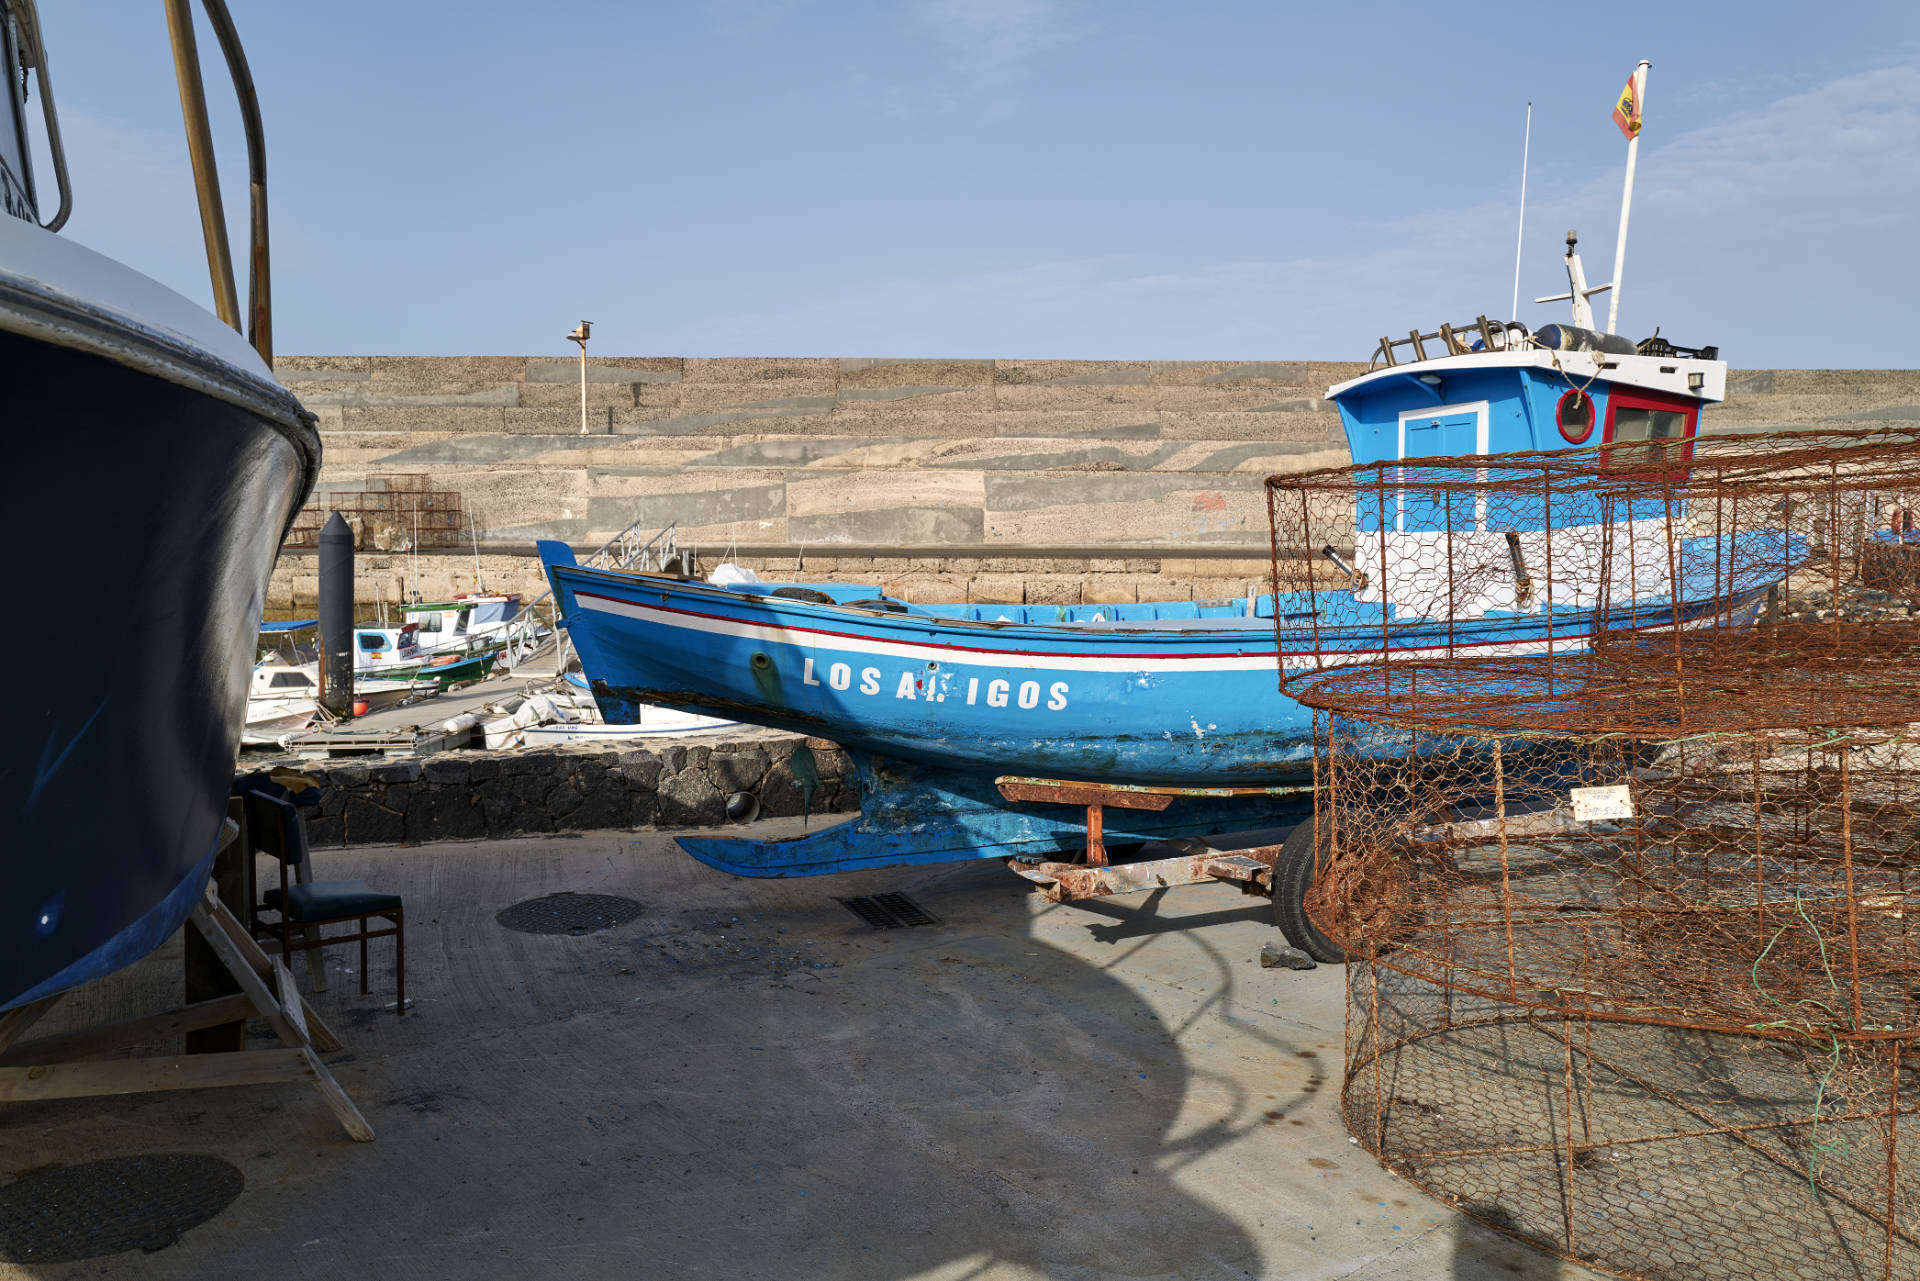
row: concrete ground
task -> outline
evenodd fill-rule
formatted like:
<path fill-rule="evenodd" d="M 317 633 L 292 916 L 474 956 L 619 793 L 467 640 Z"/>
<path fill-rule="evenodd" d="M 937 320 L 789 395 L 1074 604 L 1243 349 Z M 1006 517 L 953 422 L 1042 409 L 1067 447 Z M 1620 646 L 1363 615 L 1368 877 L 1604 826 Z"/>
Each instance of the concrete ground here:
<path fill-rule="evenodd" d="M 652 832 L 324 852 L 320 876 L 361 876 L 407 897 L 410 1014 L 393 1018 L 390 952 L 376 944 L 373 997 L 359 996 L 349 947 L 329 952 L 333 989 L 315 1002 L 349 1044 L 331 1062 L 379 1135 L 373 1144 L 350 1143 L 311 1089 L 299 1084 L 17 1105 L 0 1110 L 0 1181 L 35 1167 L 152 1151 L 214 1154 L 239 1166 L 247 1186 L 225 1211 L 168 1247 L 61 1266 L 0 1266 L 4 1277 L 825 1278 L 1025 1281 L 1030 1278 L 1536 1278 L 1593 1276 L 1479 1227 L 1386 1173 L 1347 1137 L 1339 1116 L 1343 972 L 1261 970 L 1255 955 L 1274 934 L 1267 903 L 1217 884 L 1070 906 L 1051 905 L 995 863 L 778 882 L 739 881 L 703 867 Z M 493 919 L 508 904 L 562 890 L 631 896 L 645 906 L 633 923 L 584 937 L 514 934 Z M 76 994 L 37 1030 L 154 1008 L 178 991 L 178 939 L 146 963 Z M 940 924 L 882 932 L 858 921 L 834 896 L 907 890 Z M 797 826 L 784 820 L 755 825 L 773 836 Z"/>

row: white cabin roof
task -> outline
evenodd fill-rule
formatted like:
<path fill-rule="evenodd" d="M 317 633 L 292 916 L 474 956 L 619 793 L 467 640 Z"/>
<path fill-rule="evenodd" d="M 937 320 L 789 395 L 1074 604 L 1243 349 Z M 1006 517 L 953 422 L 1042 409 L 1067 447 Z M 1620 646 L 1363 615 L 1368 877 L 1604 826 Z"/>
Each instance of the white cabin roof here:
<path fill-rule="evenodd" d="M 1660 357 L 1585 351 L 1563 351 L 1529 347 L 1513 351 L 1476 352 L 1381 367 L 1328 388 L 1327 399 L 1334 399 L 1367 386 L 1406 377 L 1509 368 L 1534 368 L 1546 373 L 1561 372 L 1581 383 L 1598 377 L 1602 382 L 1624 384 L 1712 402 L 1725 400 L 1727 362 L 1685 357 Z M 1699 388 L 1689 385 L 1693 374 L 1702 376 Z"/>

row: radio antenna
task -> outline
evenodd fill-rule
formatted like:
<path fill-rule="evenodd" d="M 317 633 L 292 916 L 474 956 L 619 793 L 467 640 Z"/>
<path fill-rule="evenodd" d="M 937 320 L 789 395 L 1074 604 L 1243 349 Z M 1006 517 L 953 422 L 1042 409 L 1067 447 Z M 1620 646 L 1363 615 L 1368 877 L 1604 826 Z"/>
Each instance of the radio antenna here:
<path fill-rule="evenodd" d="M 1516 261 L 1510 318 L 1517 320 L 1518 301 L 1521 266 L 1521 253 L 1524 235 L 1524 220 L 1527 172 L 1530 147 L 1531 101 L 1527 105 L 1525 134 L 1523 140 L 1523 157 L 1519 224 L 1516 236 Z"/>

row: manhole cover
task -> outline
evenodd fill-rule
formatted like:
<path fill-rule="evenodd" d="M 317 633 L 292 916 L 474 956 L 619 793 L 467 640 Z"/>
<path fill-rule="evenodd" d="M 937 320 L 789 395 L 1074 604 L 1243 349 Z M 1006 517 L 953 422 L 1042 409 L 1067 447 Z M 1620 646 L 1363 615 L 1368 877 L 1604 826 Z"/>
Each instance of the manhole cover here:
<path fill-rule="evenodd" d="M 0 1261 L 18 1264 L 52 1264 L 97 1258 L 137 1248 L 153 1252 L 173 1244 L 185 1231 L 214 1217 L 229 1205 L 245 1187 L 241 1170 L 225 1161 L 206 1156 L 163 1154 L 114 1158 L 40 1171 L 0 1186 Z"/>
<path fill-rule="evenodd" d="M 499 924 L 515 931 L 539 934 L 584 935 L 628 923 L 641 915 L 643 908 L 639 902 L 621 896 L 562 892 L 520 902 L 500 911 L 496 918 Z"/>
<path fill-rule="evenodd" d="M 836 899 L 863 921 L 877 929 L 903 928 L 939 924 L 937 919 L 903 893 L 892 892 L 874 895 Z"/>

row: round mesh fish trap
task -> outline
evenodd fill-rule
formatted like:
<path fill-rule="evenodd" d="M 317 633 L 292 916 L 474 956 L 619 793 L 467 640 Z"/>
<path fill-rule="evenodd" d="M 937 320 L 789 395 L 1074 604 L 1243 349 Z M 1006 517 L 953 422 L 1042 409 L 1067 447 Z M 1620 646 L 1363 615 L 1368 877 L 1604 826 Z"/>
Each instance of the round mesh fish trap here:
<path fill-rule="evenodd" d="M 1334 672 L 1302 690 L 1323 709 L 1316 822 L 1321 860 L 1306 906 L 1315 924 L 1352 957 L 1344 1103 L 1352 1133 L 1392 1169 L 1479 1218 L 1567 1256 L 1634 1276 L 1920 1275 L 1920 1164 L 1902 1160 L 1902 1145 L 1920 1141 L 1912 1040 L 1920 1035 L 1920 933 L 1916 933 L 1920 743 L 1903 729 L 1752 728 L 1728 708 L 1688 707 L 1697 724 L 1680 733 L 1673 689 L 1615 702 L 1605 665 L 1515 660 L 1498 670 L 1436 663 Z M 1386 719 L 1393 706 L 1422 713 Z"/>
<path fill-rule="evenodd" d="M 1281 687 L 1317 713 L 1316 871 L 1306 911 L 1351 958 L 1344 1108 L 1354 1135 L 1392 1169 L 1482 1220 L 1564 1255 L 1632 1276 L 1920 1276 L 1920 1078 L 1920 942 L 1914 919 L 1920 836 L 1920 431 L 1902 429 L 1632 443 L 1553 453 L 1388 462 L 1268 481 Z"/>
<path fill-rule="evenodd" d="M 1625 669 L 1743 679 L 1756 668 L 1800 668 L 1823 680 L 1843 666 L 1854 684 L 1920 684 L 1920 430 L 1902 429 L 1747 436 L 1461 458 L 1410 458 L 1268 479 L 1275 628 L 1284 679 L 1383 654 L 1468 659 L 1524 653 L 1558 656 L 1590 651 Z"/>
<path fill-rule="evenodd" d="M 1472 1217 L 1553 1253 L 1624 1275 L 1649 1278 L 1910 1277 L 1920 1274 L 1916 1182 L 1909 1174 L 1920 1130 L 1912 1114 L 1914 1049 L 1907 1041 L 1797 1041 L 1552 1012 L 1474 994 L 1393 967 L 1385 958 L 1350 964 L 1343 1108 L 1350 1130 L 1388 1169 Z"/>
<path fill-rule="evenodd" d="M 1595 631 L 1594 651 L 1612 662 L 1688 675 L 1739 678 L 1756 668 L 1801 670 L 1811 678 L 1911 685 L 1920 666 L 1920 544 L 1914 537 L 1914 510 L 1920 502 L 1920 435 L 1907 431 L 1815 435 L 1812 439 L 1721 447 L 1665 474 L 1609 487 L 1602 501 L 1602 569 L 1596 580 L 1609 625 Z"/>

